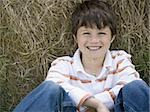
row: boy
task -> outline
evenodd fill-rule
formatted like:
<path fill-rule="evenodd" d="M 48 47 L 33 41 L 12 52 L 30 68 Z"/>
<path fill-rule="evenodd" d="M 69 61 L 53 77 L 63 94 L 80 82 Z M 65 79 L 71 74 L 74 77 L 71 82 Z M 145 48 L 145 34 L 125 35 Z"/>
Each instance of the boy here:
<path fill-rule="evenodd" d="M 131 62 L 131 55 L 122 50 L 110 51 L 109 49 L 112 43 L 115 38 L 116 32 L 116 19 L 115 15 L 112 10 L 110 5 L 105 2 L 97 0 L 90 0 L 82 3 L 77 6 L 72 16 L 72 30 L 73 36 L 76 40 L 78 47 L 73 57 L 66 56 L 58 58 L 52 62 L 51 67 L 48 72 L 48 74 L 44 82 L 27 96 L 14 111 L 17 112 L 73 112 L 77 111 L 84 112 L 108 112 L 114 109 L 115 112 L 131 111 L 148 112 L 148 86 L 139 78 L 139 74 L 134 68 L 134 66 Z M 135 97 L 139 97 L 135 101 Z"/>

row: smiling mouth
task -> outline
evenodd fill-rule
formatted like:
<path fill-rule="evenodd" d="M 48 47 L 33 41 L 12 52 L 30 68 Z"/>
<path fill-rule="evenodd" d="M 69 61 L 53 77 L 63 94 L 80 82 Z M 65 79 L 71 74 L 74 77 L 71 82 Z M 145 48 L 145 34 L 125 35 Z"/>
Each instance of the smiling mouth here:
<path fill-rule="evenodd" d="M 102 46 L 87 46 L 87 49 L 91 51 L 95 51 L 99 50 Z"/>

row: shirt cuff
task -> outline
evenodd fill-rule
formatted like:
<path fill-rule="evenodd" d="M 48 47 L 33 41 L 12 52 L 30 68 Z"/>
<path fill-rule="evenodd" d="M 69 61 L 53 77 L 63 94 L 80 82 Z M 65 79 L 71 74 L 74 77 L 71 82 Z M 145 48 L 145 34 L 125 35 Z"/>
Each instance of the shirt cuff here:
<path fill-rule="evenodd" d="M 85 100 L 91 96 L 92 96 L 92 94 L 82 90 L 80 88 L 76 88 L 74 89 L 70 91 L 69 90 L 69 95 L 73 100 L 75 102 L 78 109 L 81 107 L 79 106 L 83 106 L 82 105 Z"/>
<path fill-rule="evenodd" d="M 105 91 L 101 93 L 95 95 L 94 97 L 102 102 L 107 108 L 112 109 L 114 106 L 114 102 L 109 92 L 107 91 Z"/>

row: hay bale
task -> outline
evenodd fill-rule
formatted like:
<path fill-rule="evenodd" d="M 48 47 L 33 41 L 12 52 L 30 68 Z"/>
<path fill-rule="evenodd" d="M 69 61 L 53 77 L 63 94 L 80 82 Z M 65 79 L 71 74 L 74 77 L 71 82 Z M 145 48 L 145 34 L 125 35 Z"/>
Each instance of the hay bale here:
<path fill-rule="evenodd" d="M 30 91 L 45 79 L 50 63 L 55 59 L 60 56 L 69 55 L 73 54 L 76 48 L 76 45 L 71 35 L 70 15 L 73 10 L 72 8 L 77 4 L 75 3 L 81 2 L 81 0 L 0 0 L 0 16 L 1 14 L 0 23 L 0 89 L 0 94 L 1 98 L 0 109 L 2 112 L 6 112 L 11 111 L 14 106 Z M 116 10 L 115 10 L 118 17 L 118 32 L 117 37 L 111 49 L 123 49 L 127 51 L 133 55 L 133 62 L 136 66 L 136 69 L 142 74 L 142 78 L 148 82 L 148 73 L 149 67 L 148 52 L 149 48 L 148 44 L 148 35 L 149 31 L 148 27 L 148 5 L 147 0 L 118 0 L 120 1 L 112 0 L 108 0 Z"/>

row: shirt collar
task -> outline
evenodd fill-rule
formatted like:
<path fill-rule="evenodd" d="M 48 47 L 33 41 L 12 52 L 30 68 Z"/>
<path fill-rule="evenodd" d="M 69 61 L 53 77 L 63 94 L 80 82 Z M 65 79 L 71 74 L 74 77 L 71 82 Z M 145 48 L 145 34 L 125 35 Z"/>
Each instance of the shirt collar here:
<path fill-rule="evenodd" d="M 81 53 L 79 49 L 77 49 L 73 57 L 74 62 L 73 63 L 74 70 L 77 72 L 75 73 L 80 72 L 81 72 L 85 73 L 84 68 L 81 61 L 80 55 Z M 112 59 L 111 52 L 108 50 L 106 54 L 105 60 L 104 61 L 103 68 L 110 69 L 111 66 L 112 68 Z"/>
<path fill-rule="evenodd" d="M 81 60 L 80 55 L 81 53 L 79 49 L 77 49 L 73 57 L 73 62 L 74 70 L 77 72 L 81 71 L 79 72 L 84 72 L 84 70 Z"/>
<path fill-rule="evenodd" d="M 103 67 L 109 69 L 111 66 L 112 68 L 112 61 L 113 61 L 110 50 L 108 50 L 106 54 L 106 56 L 104 62 Z"/>

